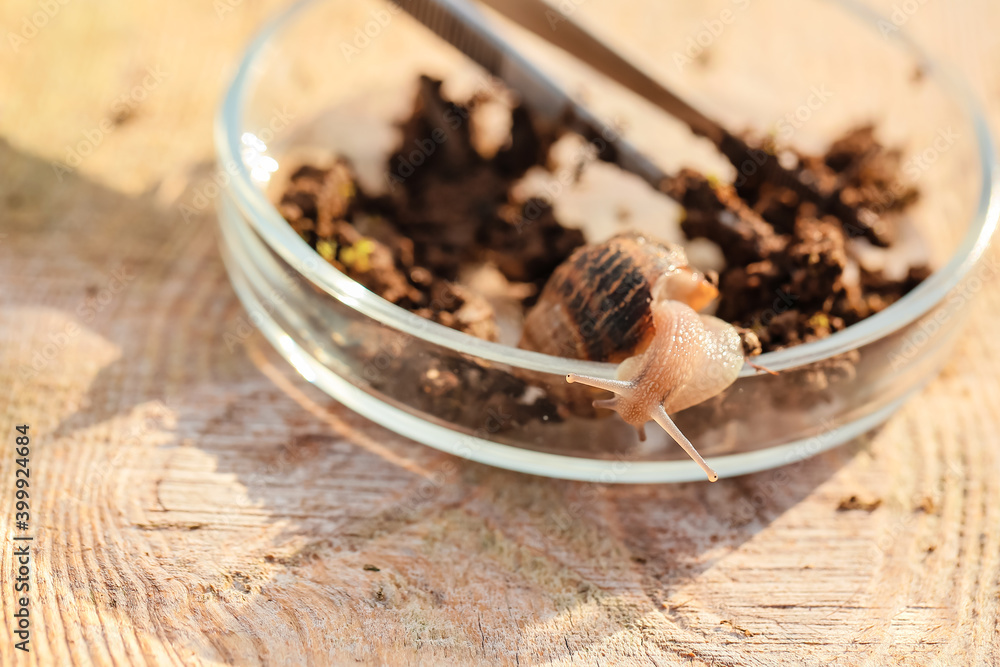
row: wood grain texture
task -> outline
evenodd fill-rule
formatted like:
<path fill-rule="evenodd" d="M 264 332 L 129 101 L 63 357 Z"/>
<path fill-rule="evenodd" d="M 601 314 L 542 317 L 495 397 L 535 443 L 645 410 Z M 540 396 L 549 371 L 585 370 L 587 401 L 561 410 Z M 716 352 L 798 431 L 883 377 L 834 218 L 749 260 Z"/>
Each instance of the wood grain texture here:
<path fill-rule="evenodd" d="M 230 351 L 222 337 L 244 317 L 219 260 L 209 211 L 186 223 L 177 206 L 211 175 L 211 118 L 234 53 L 280 1 L 61 4 L 42 30 L 16 47 L 6 37 L 45 3 L 15 0 L 0 7 L 0 317 L 0 513 L 3 522 L 0 663 L 34 665 L 176 664 L 821 665 L 993 665 L 1000 661 L 1000 286 L 991 281 L 971 308 L 969 328 L 946 370 L 882 429 L 859 442 L 786 469 L 710 484 L 621 487 L 544 480 L 467 463 L 398 437 L 342 408 L 291 373 L 257 334 Z M 996 122 L 1000 120 L 1000 4 L 972 0 L 964 3 L 927 2 L 905 27 L 965 71 Z M 13 650 L 10 525 L 14 461 L 6 437 L 20 422 L 32 425 L 35 546 L 32 653 Z M 94 127 L 101 131 L 94 150 L 73 170 L 55 167 Z M 873 511 L 836 511 L 842 498 L 882 501 Z M 145 84 L 144 98 L 124 112 L 114 106 L 119 96 Z"/>

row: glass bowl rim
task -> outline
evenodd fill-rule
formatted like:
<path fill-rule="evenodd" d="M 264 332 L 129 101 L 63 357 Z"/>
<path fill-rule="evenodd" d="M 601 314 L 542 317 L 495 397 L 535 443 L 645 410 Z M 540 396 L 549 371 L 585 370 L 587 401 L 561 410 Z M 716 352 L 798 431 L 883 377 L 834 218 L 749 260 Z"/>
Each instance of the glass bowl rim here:
<path fill-rule="evenodd" d="M 294 232 L 260 188 L 253 183 L 250 172 L 240 156 L 243 127 L 243 108 L 250 91 L 257 59 L 266 53 L 271 39 L 306 8 L 327 0 L 299 0 L 262 27 L 245 50 L 215 120 L 214 137 L 219 164 L 226 165 L 231 177 L 228 193 L 266 243 L 302 275 L 342 303 L 384 325 L 455 352 L 528 370 L 561 375 L 573 373 L 613 377 L 617 365 L 552 356 L 480 339 L 426 319 L 390 303 L 324 261 L 318 261 L 319 255 Z M 927 76 L 936 80 L 962 107 L 974 133 L 979 156 L 981 187 L 977 207 L 969 228 L 952 257 L 918 286 L 884 310 L 826 338 L 755 356 L 754 362 L 775 371 L 807 365 L 842 354 L 882 338 L 919 319 L 947 297 L 978 262 L 987 249 L 1000 217 L 1000 175 L 992 136 L 980 104 L 964 82 L 955 73 L 947 71 L 902 30 L 889 34 L 898 47 L 910 52 Z M 832 0 L 872 29 L 885 17 L 851 0 Z M 757 375 L 757 370 L 745 365 L 739 377 Z"/>

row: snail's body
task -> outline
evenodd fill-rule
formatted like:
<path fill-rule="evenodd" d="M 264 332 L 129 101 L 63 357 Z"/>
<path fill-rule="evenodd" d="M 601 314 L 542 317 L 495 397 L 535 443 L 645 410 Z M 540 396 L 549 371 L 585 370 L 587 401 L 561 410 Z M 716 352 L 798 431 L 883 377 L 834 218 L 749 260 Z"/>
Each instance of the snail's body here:
<path fill-rule="evenodd" d="M 697 404 L 719 393 L 735 380 L 743 366 L 742 345 L 738 334 L 731 325 L 709 315 L 700 315 L 687 305 L 676 301 L 661 301 L 652 308 L 656 334 L 644 352 L 628 359 L 619 366 L 615 379 L 630 381 L 634 386 L 631 398 L 619 397 L 617 410 L 628 423 L 639 426 L 648 420 L 653 407 L 661 405 L 669 412 L 676 412 Z"/>
<path fill-rule="evenodd" d="M 644 424 L 651 419 L 659 423 L 706 472 L 713 482 L 717 477 L 667 414 L 687 408 L 721 392 L 736 379 L 744 363 L 741 341 L 735 327 L 717 318 L 695 312 L 712 301 L 717 291 L 703 276 L 689 267 L 682 249 L 658 244 L 633 235 L 615 237 L 603 244 L 581 248 L 556 270 L 529 316 L 520 346 L 562 356 L 601 361 L 621 361 L 614 380 L 576 375 L 567 376 L 567 381 L 614 392 L 616 397 L 593 402 L 595 406 L 614 409 L 644 437 Z"/>

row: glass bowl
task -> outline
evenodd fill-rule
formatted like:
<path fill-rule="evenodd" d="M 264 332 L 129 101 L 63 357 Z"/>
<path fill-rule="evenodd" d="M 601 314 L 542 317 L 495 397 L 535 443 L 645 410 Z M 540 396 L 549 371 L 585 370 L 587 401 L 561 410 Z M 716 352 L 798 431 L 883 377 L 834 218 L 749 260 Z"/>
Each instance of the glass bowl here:
<path fill-rule="evenodd" d="M 475 67 L 392 4 L 354 0 L 312 0 L 296 4 L 266 27 L 248 48 L 217 118 L 216 138 L 222 195 L 218 208 L 222 254 L 233 285 L 254 324 L 303 377 L 351 409 L 400 434 L 446 452 L 494 466 L 544 476 L 605 482 L 678 482 L 704 479 L 704 473 L 664 434 L 653 429 L 645 443 L 618 417 L 583 419 L 564 414 L 555 402 L 568 373 L 613 377 L 616 366 L 548 356 L 481 340 L 429 321 L 385 301 L 326 263 L 289 227 L 272 203 L 279 176 L 305 159 L 324 160 L 336 152 L 351 156 L 363 180 L 378 184 L 379 166 L 398 139 L 381 115 L 405 117 L 417 75 L 424 72 L 449 79 L 476 78 Z M 847 127 L 874 121 L 882 141 L 905 152 L 904 177 L 919 184 L 923 195 L 909 216 L 929 248 L 934 274 L 886 310 L 827 338 L 762 355 L 755 362 L 779 372 L 769 376 L 747 368 L 724 394 L 674 415 L 676 422 L 723 478 L 794 462 L 857 437 L 884 421 L 944 365 L 967 310 L 964 305 L 993 268 L 980 263 L 998 218 L 996 158 L 986 123 L 970 95 L 904 36 L 898 25 L 845 2 L 760 0 L 752 3 L 726 0 L 687 6 L 653 3 L 641 10 L 604 3 L 573 4 L 574 19 L 580 20 L 731 128 L 770 132 L 800 149 L 821 149 Z M 730 166 L 682 126 L 533 37 L 507 24 L 503 29 L 547 71 L 584 96 L 594 111 L 625 126 L 625 134 L 671 172 L 686 164 L 733 178 Z"/>

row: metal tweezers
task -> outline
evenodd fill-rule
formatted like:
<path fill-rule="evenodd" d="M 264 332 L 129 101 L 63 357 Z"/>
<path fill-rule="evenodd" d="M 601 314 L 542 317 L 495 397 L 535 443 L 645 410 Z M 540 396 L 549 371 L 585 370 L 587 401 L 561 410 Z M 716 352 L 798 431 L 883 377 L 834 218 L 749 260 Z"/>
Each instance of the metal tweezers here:
<path fill-rule="evenodd" d="M 667 174 L 616 131 L 571 97 L 557 82 L 534 65 L 496 29 L 474 0 L 396 0 L 399 5 L 421 23 L 509 86 L 542 122 L 560 125 L 591 140 L 602 137 L 610 147 L 601 157 L 642 178 L 654 188 L 668 194 L 677 191 L 670 185 L 676 178 Z M 577 23 L 542 0 L 477 0 L 517 24 L 563 50 L 687 124 L 695 134 L 710 139 L 738 171 L 751 158 L 760 169 L 760 174 L 769 173 L 773 181 L 785 184 L 805 199 L 826 205 L 840 220 L 849 234 L 864 236 L 877 245 L 884 245 L 884 240 L 867 224 L 859 219 L 859 211 L 842 203 L 839 191 L 820 192 L 810 174 L 800 167 L 789 169 L 780 164 L 775 156 L 755 149 L 682 99 L 636 65 L 629 61 Z M 765 164 L 760 164 L 760 155 L 765 155 Z"/>

